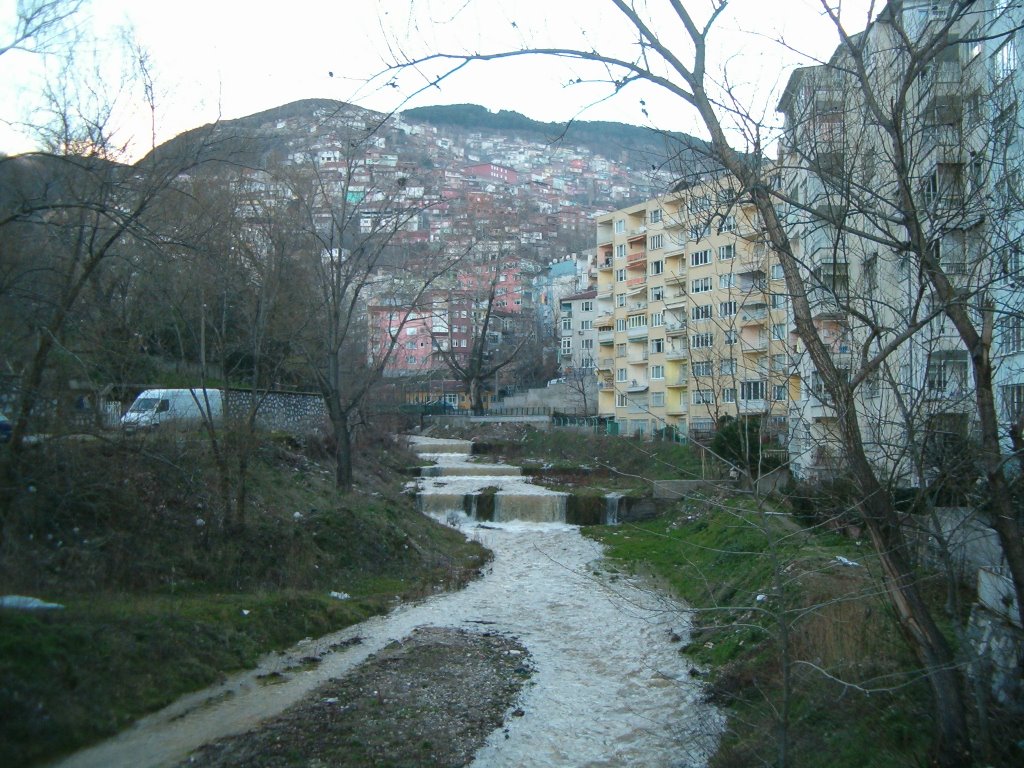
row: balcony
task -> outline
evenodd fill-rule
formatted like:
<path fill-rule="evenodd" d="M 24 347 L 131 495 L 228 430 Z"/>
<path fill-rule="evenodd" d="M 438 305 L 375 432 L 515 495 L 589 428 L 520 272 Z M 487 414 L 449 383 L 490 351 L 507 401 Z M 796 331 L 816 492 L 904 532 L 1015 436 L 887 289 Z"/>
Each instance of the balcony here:
<path fill-rule="evenodd" d="M 667 360 L 675 360 L 688 359 L 689 355 L 689 351 L 687 345 L 671 345 L 666 348 L 665 353 Z"/>
<path fill-rule="evenodd" d="M 599 391 L 613 391 L 615 388 L 615 383 L 608 381 L 599 381 L 597 387 Z"/>
<path fill-rule="evenodd" d="M 607 271 L 611 270 L 613 267 L 613 261 L 610 259 L 606 259 L 598 262 L 597 266 L 598 270 Z"/>
<path fill-rule="evenodd" d="M 763 303 L 756 303 L 754 304 L 745 305 L 741 308 L 740 315 L 740 321 L 742 325 L 763 325 L 767 319 L 768 315 L 767 305 Z"/>
<path fill-rule="evenodd" d="M 740 337 L 740 348 L 742 353 L 747 354 L 760 354 L 765 352 L 768 347 L 768 338 L 766 336 L 753 339 Z"/>
<path fill-rule="evenodd" d="M 608 371 L 613 370 L 614 364 L 614 358 L 607 357 L 597 359 L 597 369 L 600 371 Z"/>
<path fill-rule="evenodd" d="M 631 278 L 626 281 L 627 289 L 637 288 L 646 285 L 646 275 L 637 277 Z"/>
<path fill-rule="evenodd" d="M 642 268 L 646 269 L 647 259 L 647 255 L 646 251 L 639 251 L 637 252 L 632 252 L 627 255 L 627 268 Z"/>
<path fill-rule="evenodd" d="M 670 291 L 664 295 L 663 300 L 666 308 L 675 307 L 679 307 L 685 305 L 687 298 L 685 291 Z"/>
<path fill-rule="evenodd" d="M 742 415 L 762 414 L 767 413 L 769 402 L 763 399 L 741 399 L 737 401 L 737 412 Z"/>
<path fill-rule="evenodd" d="M 671 336 L 676 336 L 685 335 L 687 332 L 687 325 L 686 321 L 674 320 L 675 321 L 670 320 L 665 322 L 666 335 Z"/>
<path fill-rule="evenodd" d="M 665 384 L 667 388 L 679 389 L 688 387 L 688 376 L 680 374 L 672 378 L 667 379 Z"/>
<path fill-rule="evenodd" d="M 614 331 L 599 331 L 598 334 L 598 340 L 599 344 L 605 345 L 609 345 L 614 343 Z"/>
<path fill-rule="evenodd" d="M 666 414 L 670 416 L 678 416 L 688 414 L 688 405 L 684 402 L 671 404 L 666 406 Z"/>
<path fill-rule="evenodd" d="M 648 326 L 638 326 L 640 327 L 628 328 L 626 333 L 629 340 L 645 340 L 648 335 Z"/>
<path fill-rule="evenodd" d="M 649 351 L 645 349 L 641 352 L 638 352 L 628 355 L 628 364 L 646 364 L 649 358 Z"/>
<path fill-rule="evenodd" d="M 624 385 L 627 393 L 637 393 L 645 391 L 648 389 L 648 383 L 646 379 L 632 379 Z"/>

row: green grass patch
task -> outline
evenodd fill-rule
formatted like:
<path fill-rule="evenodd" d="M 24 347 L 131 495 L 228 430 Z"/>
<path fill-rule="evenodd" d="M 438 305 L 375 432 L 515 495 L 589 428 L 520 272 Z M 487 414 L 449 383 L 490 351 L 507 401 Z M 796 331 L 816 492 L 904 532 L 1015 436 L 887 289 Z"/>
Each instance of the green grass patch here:
<path fill-rule="evenodd" d="M 602 542 L 619 569 L 650 574 L 694 607 L 691 641 L 684 651 L 697 663 L 709 669 L 707 695 L 730 714 L 728 727 L 712 764 L 716 768 L 776 763 L 779 725 L 788 706 L 787 742 L 791 764 L 838 767 L 915 765 L 926 756 L 929 743 L 927 691 L 915 681 L 913 667 L 879 591 L 872 554 L 848 539 L 813 533 L 767 507 L 759 508 L 747 497 L 712 496 L 689 499 L 668 516 L 644 523 L 586 529 L 586 533 Z M 783 649 L 792 661 L 788 691 L 783 683 Z M 839 557 L 860 565 L 843 565 Z"/>

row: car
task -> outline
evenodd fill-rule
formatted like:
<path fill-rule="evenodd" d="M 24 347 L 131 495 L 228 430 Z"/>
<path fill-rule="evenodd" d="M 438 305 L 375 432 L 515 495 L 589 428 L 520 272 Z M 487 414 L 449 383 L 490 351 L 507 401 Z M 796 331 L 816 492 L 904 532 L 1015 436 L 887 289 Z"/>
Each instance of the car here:
<path fill-rule="evenodd" d="M 0 413 L 0 443 L 7 443 L 11 438 L 13 430 L 13 423 L 2 413 Z"/>

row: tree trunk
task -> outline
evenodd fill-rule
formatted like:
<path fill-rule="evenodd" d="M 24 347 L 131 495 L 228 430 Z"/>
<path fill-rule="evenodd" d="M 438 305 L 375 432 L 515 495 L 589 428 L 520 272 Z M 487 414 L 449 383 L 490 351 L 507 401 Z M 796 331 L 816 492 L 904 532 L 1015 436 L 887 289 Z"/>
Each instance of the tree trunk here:
<path fill-rule="evenodd" d="M 351 490 L 353 485 L 352 455 L 351 434 L 347 424 L 347 417 L 334 424 L 334 435 L 336 446 L 336 452 L 335 456 L 336 462 L 335 473 L 336 487 L 346 492 Z"/>

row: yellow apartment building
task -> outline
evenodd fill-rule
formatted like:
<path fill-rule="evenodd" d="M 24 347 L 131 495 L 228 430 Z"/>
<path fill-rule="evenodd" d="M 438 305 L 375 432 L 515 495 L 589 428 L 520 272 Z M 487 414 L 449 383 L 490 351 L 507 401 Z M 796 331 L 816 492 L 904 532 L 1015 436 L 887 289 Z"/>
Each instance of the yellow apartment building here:
<path fill-rule="evenodd" d="M 673 193 L 612 212 L 597 218 L 597 368 L 600 415 L 615 423 L 610 429 L 618 434 L 648 436 L 664 433 L 677 439 L 710 440 L 723 416 L 761 416 L 763 431 L 783 441 L 791 396 L 788 303 L 781 267 L 770 259 L 753 206 L 739 198 L 727 179 L 717 178 L 678 188 Z"/>

